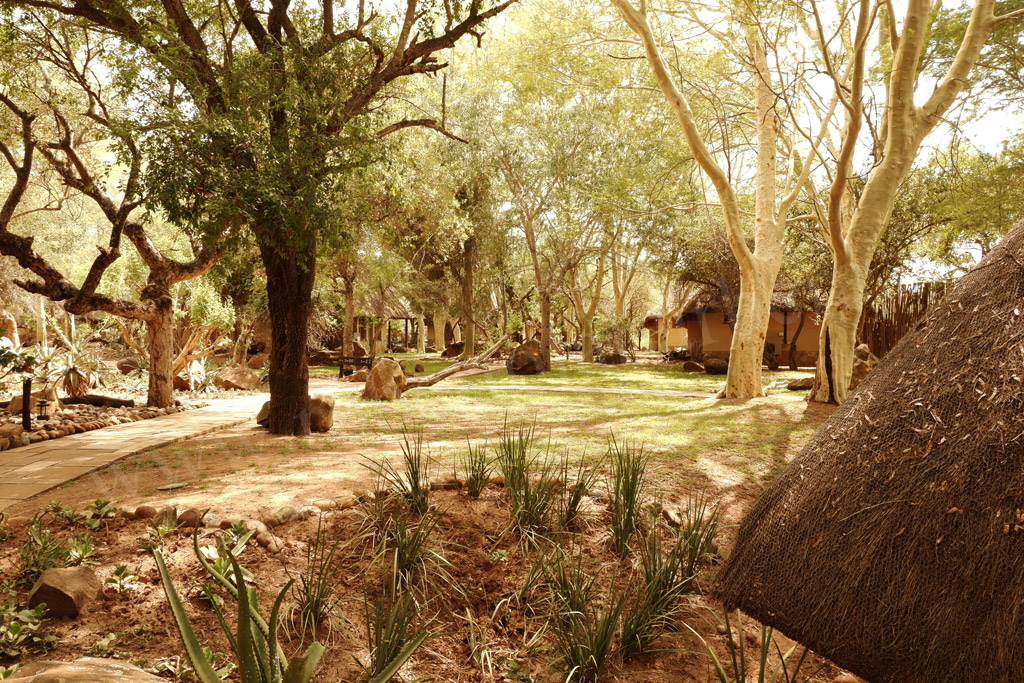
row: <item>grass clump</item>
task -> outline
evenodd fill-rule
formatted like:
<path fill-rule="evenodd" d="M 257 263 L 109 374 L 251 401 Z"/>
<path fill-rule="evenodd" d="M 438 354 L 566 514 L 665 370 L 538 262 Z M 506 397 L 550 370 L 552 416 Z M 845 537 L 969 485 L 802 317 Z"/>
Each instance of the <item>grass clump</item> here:
<path fill-rule="evenodd" d="M 296 601 L 291 618 L 298 621 L 302 639 L 308 632 L 313 640 L 317 640 L 318 629 L 325 624 L 330 630 L 331 620 L 339 601 L 337 593 L 337 569 L 336 559 L 341 539 L 330 540 L 322 514 L 318 521 L 316 533 L 307 545 L 305 567 L 292 587 L 292 598 Z"/>
<path fill-rule="evenodd" d="M 421 515 L 427 512 L 429 505 L 429 479 L 432 460 L 424 448 L 422 427 L 411 432 L 403 422 L 400 445 L 406 473 L 400 473 L 389 460 L 371 462 L 367 467 L 382 479 L 384 484 L 392 488 L 404 498 L 415 513 Z"/>
<path fill-rule="evenodd" d="M 590 468 L 585 465 L 585 453 L 575 466 L 571 465 L 569 451 L 565 450 L 560 465 L 560 479 L 564 483 L 558 509 L 558 516 L 559 526 L 563 529 L 570 529 L 576 526 L 579 520 L 583 500 L 596 482 L 599 476 L 600 462 L 597 467 Z"/>
<path fill-rule="evenodd" d="M 642 446 L 638 447 L 628 442 L 618 442 L 613 435 L 609 440 L 608 451 L 611 460 L 612 476 L 611 506 L 612 519 L 612 540 L 616 554 L 620 557 L 625 557 L 628 552 L 631 539 L 640 525 L 642 514 L 642 508 L 647 487 L 646 473 L 650 455 L 645 453 Z"/>
<path fill-rule="evenodd" d="M 718 505 L 711 503 L 705 491 L 690 495 L 682 526 L 678 532 L 683 545 L 684 554 L 680 573 L 685 582 L 686 589 L 689 590 L 701 567 L 715 548 L 715 540 L 719 526 L 720 514 Z"/>
<path fill-rule="evenodd" d="M 432 634 L 425 631 L 417 632 L 414 623 L 417 613 L 416 602 L 410 590 L 403 590 L 393 578 L 390 585 L 386 585 L 378 598 L 372 601 L 368 598 L 364 601 L 369 657 L 369 662 L 359 680 L 373 683 L 391 680 L 405 663 Z"/>
<path fill-rule="evenodd" d="M 467 494 L 473 498 L 478 498 L 489 482 L 492 471 L 492 462 L 487 455 L 487 444 L 475 446 L 471 443 L 467 443 L 467 452 L 462 458 L 462 466 Z"/>
<path fill-rule="evenodd" d="M 801 669 L 809 651 L 805 647 L 798 657 L 793 658 L 799 646 L 795 644 L 784 653 L 775 640 L 773 628 L 761 625 L 759 648 L 757 652 L 757 671 L 755 680 L 759 683 L 796 683 Z M 686 627 L 701 640 L 710 659 L 719 683 L 747 683 L 750 679 L 747 674 L 748 664 L 742 625 L 742 613 L 736 610 L 736 631 L 733 630 L 728 611 L 724 611 L 724 623 L 729 646 L 729 661 L 731 671 L 727 670 L 708 642 L 689 626 Z M 768 658 L 774 647 L 778 660 L 774 668 L 770 667 Z M 804 677 L 804 682 L 808 681 L 811 677 Z"/>
<path fill-rule="evenodd" d="M 625 658 L 642 652 L 659 636 L 672 627 L 682 608 L 681 598 L 689 592 L 693 577 L 686 570 L 686 547 L 683 535 L 677 533 L 673 544 L 665 550 L 662 543 L 660 529 L 653 527 L 639 548 L 639 573 L 636 598 L 631 608 L 624 617 L 620 650 Z"/>
<path fill-rule="evenodd" d="M 504 478 L 511 506 L 511 516 L 514 525 L 526 539 L 533 539 L 551 528 L 551 516 L 558 504 L 560 483 L 557 468 L 552 467 L 546 453 L 534 452 L 535 422 L 528 425 L 525 421 L 511 427 L 506 420 L 498 443 L 496 461 L 499 471 Z"/>

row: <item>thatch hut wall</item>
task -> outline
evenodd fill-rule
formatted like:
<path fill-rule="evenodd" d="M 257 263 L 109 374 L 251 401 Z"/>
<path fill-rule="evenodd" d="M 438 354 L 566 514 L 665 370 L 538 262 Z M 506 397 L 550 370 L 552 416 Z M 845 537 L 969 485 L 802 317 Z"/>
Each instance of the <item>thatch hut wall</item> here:
<path fill-rule="evenodd" d="M 976 267 L 955 284 L 835 413 L 761 497 L 743 521 L 734 550 L 715 583 L 720 597 L 874 683 L 954 682 L 1015 683 L 1024 682 L 1024 226 L 1022 222 Z"/>

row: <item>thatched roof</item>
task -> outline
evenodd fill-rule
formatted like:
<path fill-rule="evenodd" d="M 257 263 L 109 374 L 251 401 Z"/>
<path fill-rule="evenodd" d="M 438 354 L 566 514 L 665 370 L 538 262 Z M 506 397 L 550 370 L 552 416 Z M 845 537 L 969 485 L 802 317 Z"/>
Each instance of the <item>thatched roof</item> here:
<path fill-rule="evenodd" d="M 681 311 L 680 316 L 691 315 L 722 311 L 722 295 L 718 290 L 708 287 L 702 287 L 696 291 Z M 771 311 L 796 311 L 806 309 L 797 304 L 792 294 L 787 291 L 775 291 L 772 296 L 771 305 Z"/>
<path fill-rule="evenodd" d="M 977 266 L 957 282 L 833 415 L 758 501 L 742 523 L 735 548 L 717 580 L 717 591 L 728 606 L 737 606 L 874 683 L 1024 682 L 1024 226 L 1022 222 Z"/>

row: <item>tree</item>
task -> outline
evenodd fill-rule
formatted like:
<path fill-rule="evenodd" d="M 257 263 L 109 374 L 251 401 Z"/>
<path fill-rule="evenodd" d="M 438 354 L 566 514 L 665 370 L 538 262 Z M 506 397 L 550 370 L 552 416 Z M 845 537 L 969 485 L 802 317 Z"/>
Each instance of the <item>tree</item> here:
<path fill-rule="evenodd" d="M 265 10 L 241 0 L 231 9 L 187 5 L 171 1 L 128 5 L 90 0 L 2 0 L 5 6 L 37 7 L 83 22 L 92 32 L 116 36 L 125 56 L 120 71 L 134 73 L 140 87 L 150 73 L 166 74 L 173 85 L 152 118 L 164 126 L 154 136 L 159 161 L 148 167 L 149 185 L 172 220 L 188 222 L 202 229 L 238 220 L 255 234 L 265 268 L 272 335 L 270 362 L 270 432 L 277 434 L 308 434 L 306 343 L 318 246 L 330 243 L 329 227 L 339 178 L 347 171 L 373 162 L 379 138 L 415 125 L 443 129 L 431 118 L 404 118 L 388 123 L 381 116 L 398 112 L 398 106 L 382 108 L 404 79 L 445 69 L 436 54 L 452 47 L 464 36 L 477 34 L 484 23 L 510 6 L 514 0 L 485 7 L 478 1 L 458 5 L 407 0 L 394 14 L 368 9 L 363 2 L 336 16 L 334 0 L 325 0 L 319 13 L 285 0 L 271 0 Z"/>

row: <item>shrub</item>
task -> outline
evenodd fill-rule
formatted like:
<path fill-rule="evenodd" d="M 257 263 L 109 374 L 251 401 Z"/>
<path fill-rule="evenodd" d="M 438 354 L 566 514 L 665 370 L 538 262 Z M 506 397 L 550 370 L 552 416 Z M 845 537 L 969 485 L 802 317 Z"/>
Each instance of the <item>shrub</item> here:
<path fill-rule="evenodd" d="M 557 505 L 559 493 L 558 469 L 552 467 L 548 457 L 539 453 L 531 454 L 533 448 L 535 424 L 520 423 L 514 427 L 510 426 L 506 419 L 497 448 L 496 464 L 505 481 L 506 490 L 510 501 L 512 522 L 528 541 L 551 527 L 550 518 Z"/>
<path fill-rule="evenodd" d="M 611 460 L 613 482 L 611 495 L 612 537 L 615 551 L 619 557 L 623 557 L 628 553 L 630 539 L 641 523 L 641 509 L 647 486 L 646 472 L 649 456 L 645 454 L 642 447 L 637 447 L 627 442 L 620 443 L 612 436 L 609 442 L 608 450 Z"/>

